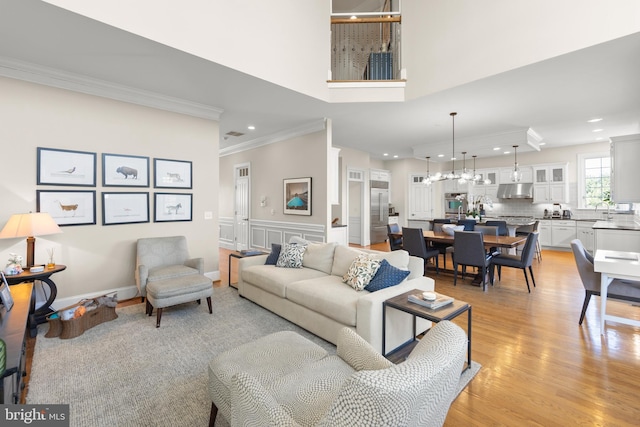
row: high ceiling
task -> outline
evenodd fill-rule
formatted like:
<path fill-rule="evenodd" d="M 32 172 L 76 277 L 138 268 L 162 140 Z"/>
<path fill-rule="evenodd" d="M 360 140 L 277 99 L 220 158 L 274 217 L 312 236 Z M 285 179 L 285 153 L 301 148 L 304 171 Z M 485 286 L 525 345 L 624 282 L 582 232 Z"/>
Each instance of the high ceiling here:
<path fill-rule="evenodd" d="M 452 124 L 449 112 L 457 111 L 455 126 L 456 152 L 467 151 L 480 157 L 496 156 L 518 142 L 518 152 L 532 150 L 526 143 L 526 130 L 531 129 L 542 138 L 543 149 L 606 140 L 610 137 L 640 133 L 640 33 L 635 34 L 407 102 L 331 104 L 284 88 L 35 0 L 0 0 L 0 74 L 13 66 L 28 64 L 61 76 L 75 75 L 223 110 L 220 121 L 220 149 L 262 139 L 327 118 L 333 119 L 333 144 L 371 153 L 373 158 L 383 158 L 384 153 L 404 158 L 444 155 L 446 160 L 451 156 Z M 231 130 L 245 134 L 239 137 L 225 136 Z M 592 118 L 603 118 L 599 123 L 587 123 Z M 246 129 L 250 124 L 256 127 L 252 132 Z M 500 151 L 493 150 L 497 143 L 502 146 Z"/>

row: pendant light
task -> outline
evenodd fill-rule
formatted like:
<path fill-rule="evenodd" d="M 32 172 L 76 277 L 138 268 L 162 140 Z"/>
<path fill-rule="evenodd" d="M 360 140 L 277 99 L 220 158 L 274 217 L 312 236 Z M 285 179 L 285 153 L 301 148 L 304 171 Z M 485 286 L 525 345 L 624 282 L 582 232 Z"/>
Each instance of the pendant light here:
<path fill-rule="evenodd" d="M 481 181 L 485 185 L 489 185 L 493 182 L 490 179 L 486 178 L 483 181 L 481 175 L 476 173 L 476 159 L 477 155 L 473 155 L 473 173 L 472 184 L 475 184 Z"/>
<path fill-rule="evenodd" d="M 451 157 L 452 165 L 452 172 L 446 175 L 446 179 L 450 180 L 459 179 L 460 177 L 455 172 L 455 117 L 457 114 L 457 112 L 451 112 L 450 115 L 452 118 L 452 159 Z"/>
<path fill-rule="evenodd" d="M 513 145 L 514 151 L 514 169 L 511 174 L 511 178 L 512 182 L 519 182 L 522 178 L 522 174 L 520 170 L 519 169 L 517 159 L 517 149 L 518 145 Z"/>
<path fill-rule="evenodd" d="M 467 170 L 466 165 L 466 151 L 464 151 L 463 153 L 462 151 L 463 157 L 463 166 L 459 181 L 460 184 L 464 184 L 468 181 L 472 180 L 473 179 L 473 175 Z"/>
<path fill-rule="evenodd" d="M 430 174 L 430 170 L 429 166 L 430 156 L 428 156 L 426 157 L 427 161 L 427 176 L 423 178 L 423 184 L 424 184 L 428 186 L 432 184 L 432 178 Z"/>

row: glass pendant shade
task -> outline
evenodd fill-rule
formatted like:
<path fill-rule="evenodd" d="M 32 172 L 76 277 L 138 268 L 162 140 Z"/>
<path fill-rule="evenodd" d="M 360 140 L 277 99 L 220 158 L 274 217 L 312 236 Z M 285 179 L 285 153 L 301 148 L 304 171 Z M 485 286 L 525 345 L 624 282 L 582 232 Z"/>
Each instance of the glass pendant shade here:
<path fill-rule="evenodd" d="M 511 174 L 511 181 L 514 182 L 519 182 L 522 178 L 522 173 L 519 169 L 517 159 L 517 149 L 518 145 L 513 145 L 514 151 L 514 168 Z"/>

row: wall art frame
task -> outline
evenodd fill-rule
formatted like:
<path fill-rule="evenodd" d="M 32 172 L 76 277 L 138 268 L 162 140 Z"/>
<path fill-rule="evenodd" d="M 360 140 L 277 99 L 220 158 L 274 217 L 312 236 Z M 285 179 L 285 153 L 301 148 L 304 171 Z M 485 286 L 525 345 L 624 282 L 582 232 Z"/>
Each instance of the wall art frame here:
<path fill-rule="evenodd" d="M 154 222 L 192 221 L 192 194 L 178 193 L 154 193 Z"/>
<path fill-rule="evenodd" d="M 60 226 L 91 225 L 96 225 L 96 190 L 36 190 L 36 208 L 37 212 L 48 212 L 54 220 Z"/>
<path fill-rule="evenodd" d="M 157 188 L 180 189 L 192 189 L 192 161 L 189 161 L 154 158 L 154 187 Z"/>
<path fill-rule="evenodd" d="M 140 156 L 102 153 L 102 175 L 104 187 L 149 187 L 150 171 L 150 164 L 149 157 Z"/>
<path fill-rule="evenodd" d="M 102 192 L 102 225 L 108 225 L 142 223 L 149 223 L 149 192 Z"/>
<path fill-rule="evenodd" d="M 14 303 L 8 282 L 7 281 L 4 272 L 0 271 L 1 278 L 0 283 L 0 300 L 5 307 L 6 311 L 10 311 Z"/>
<path fill-rule="evenodd" d="M 303 178 L 299 178 L 283 179 L 283 196 L 284 204 L 283 213 L 285 214 L 298 215 L 305 215 L 310 216 L 312 213 L 312 177 L 307 177 Z"/>
<path fill-rule="evenodd" d="M 37 185 L 46 185 L 77 186 L 96 187 L 96 161 L 97 156 L 95 152 L 88 152 L 37 147 Z"/>

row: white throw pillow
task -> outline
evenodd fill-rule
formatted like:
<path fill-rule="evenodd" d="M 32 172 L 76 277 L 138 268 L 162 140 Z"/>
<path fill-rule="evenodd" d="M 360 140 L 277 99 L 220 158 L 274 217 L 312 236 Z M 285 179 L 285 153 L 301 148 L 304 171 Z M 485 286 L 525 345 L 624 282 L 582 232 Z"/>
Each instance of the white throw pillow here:
<path fill-rule="evenodd" d="M 285 244 L 281 250 L 278 260 L 275 267 L 292 268 L 303 268 L 303 256 L 307 246 L 298 244 L 292 243 L 294 244 Z"/>
<path fill-rule="evenodd" d="M 444 224 L 442 226 L 442 231 L 447 234 L 453 236 L 456 230 L 457 231 L 464 231 L 464 225 Z"/>
<path fill-rule="evenodd" d="M 362 254 L 357 256 L 355 260 L 352 263 L 348 271 L 343 277 L 343 281 L 351 286 L 357 291 L 363 290 L 369 283 L 379 269 L 381 261 L 373 258 L 368 255 L 369 254 Z"/>
<path fill-rule="evenodd" d="M 352 263 L 356 257 L 364 252 L 342 245 L 338 245 L 335 249 L 333 263 L 332 267 L 331 274 L 342 277 L 346 274 Z"/>

